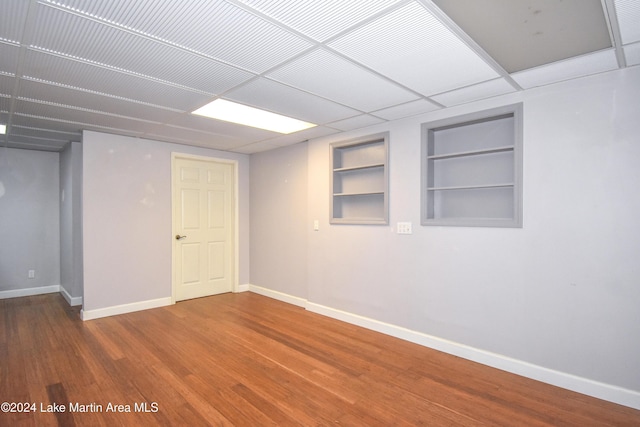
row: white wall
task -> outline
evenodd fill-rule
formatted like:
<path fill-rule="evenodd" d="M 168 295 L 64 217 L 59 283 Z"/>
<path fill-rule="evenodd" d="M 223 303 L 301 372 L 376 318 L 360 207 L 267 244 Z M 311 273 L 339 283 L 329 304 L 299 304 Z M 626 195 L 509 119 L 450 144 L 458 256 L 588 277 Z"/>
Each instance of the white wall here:
<path fill-rule="evenodd" d="M 534 366 L 563 373 L 570 383 L 573 376 L 624 390 L 625 403 L 640 408 L 640 376 L 637 369 L 640 358 L 640 226 L 636 213 L 640 212 L 640 101 L 640 66 L 513 94 L 308 142 L 308 188 L 292 197 L 308 200 L 307 248 L 303 239 L 290 238 L 288 252 L 307 253 L 307 280 L 290 293 L 307 296 L 309 303 L 372 319 L 517 361 L 522 366 Z M 420 123 L 517 102 L 524 102 L 524 227 L 520 229 L 429 227 L 420 226 Z M 390 226 L 329 225 L 329 143 L 389 130 L 390 134 Z M 263 175 L 264 186 L 253 181 L 252 192 L 290 192 L 286 182 L 277 179 L 286 161 L 265 154 L 252 155 L 252 164 L 259 158 L 261 174 L 273 170 L 272 180 Z M 256 252 L 271 250 L 269 240 L 257 240 L 278 217 L 252 222 L 252 249 Z M 280 290 L 276 276 L 251 276 L 253 285 Z M 413 222 L 413 235 L 396 235 L 395 222 Z M 286 259 L 271 255 L 275 268 L 287 268 Z M 252 214 L 262 209 L 254 204 L 270 202 L 252 196 Z M 312 220 L 320 219 L 320 231 L 312 231 Z"/>
<path fill-rule="evenodd" d="M 81 195 L 82 189 L 82 145 L 78 142 L 73 142 L 68 144 L 60 154 L 60 282 L 63 294 L 74 305 L 80 305 L 82 294 L 82 232 Z"/>
<path fill-rule="evenodd" d="M 249 280 L 249 157 L 244 155 L 88 131 L 83 133 L 83 230 L 84 252 L 84 312 L 111 308 L 128 304 L 137 304 L 171 297 L 172 228 L 171 217 L 171 153 L 175 152 L 237 160 L 239 181 L 239 284 L 246 284 Z"/>
<path fill-rule="evenodd" d="M 250 276 L 252 281 L 269 284 L 269 289 L 302 299 L 307 299 L 307 196 L 307 144 L 297 144 L 290 147 L 267 151 L 251 157 L 251 218 L 252 242 L 261 242 L 251 246 L 251 267 Z"/>
<path fill-rule="evenodd" d="M 25 293 L 12 291 L 38 288 L 55 287 L 60 286 L 60 245 L 59 222 L 59 157 L 58 153 L 14 149 L 2 147 L 0 154 L 0 296 L 19 296 Z M 35 278 L 28 279 L 28 270 L 35 270 Z"/>

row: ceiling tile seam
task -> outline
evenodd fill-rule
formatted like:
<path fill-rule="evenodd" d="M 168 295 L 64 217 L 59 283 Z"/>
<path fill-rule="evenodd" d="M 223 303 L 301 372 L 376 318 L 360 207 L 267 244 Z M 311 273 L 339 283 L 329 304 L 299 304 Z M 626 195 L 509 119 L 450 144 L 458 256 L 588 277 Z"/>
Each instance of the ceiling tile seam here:
<path fill-rule="evenodd" d="M 349 109 L 355 111 L 360 114 L 356 114 L 348 117 L 355 117 L 361 114 L 367 114 L 367 112 L 353 106 L 351 106 L 335 100 L 306 90 L 272 78 L 266 76 L 262 77 L 265 79 L 295 90 L 313 97 L 318 98 L 323 100 Z M 257 107 L 264 110 L 273 112 L 279 114 L 283 114 L 276 111 L 269 110 L 262 107 Z M 331 122 L 320 122 L 314 124 L 321 126 Z M 235 87 L 238 88 L 244 85 L 239 85 Z M 292 118 L 294 116 L 288 115 Z M 332 120 L 332 122 L 336 120 Z"/>
<path fill-rule="evenodd" d="M 319 46 L 313 46 L 291 57 L 287 60 L 259 74 L 216 95 L 212 96 L 204 105 L 218 99 L 223 98 L 230 93 L 254 82 L 262 78 L 306 94 L 358 112 L 362 114 L 369 114 L 357 108 L 320 95 L 292 85 L 269 77 L 266 75 L 314 51 L 323 48 Z M 162 124 L 169 125 L 180 118 L 178 117 L 172 118 Z M 280 114 L 281 112 L 265 109 L 264 107 L 253 105 L 254 107 Z M 180 117 L 191 114 L 191 110 L 181 114 Z M 314 123 L 318 125 L 323 125 L 328 122 Z M 357 114 L 349 117 L 355 117 L 359 114 Z M 192 109 L 196 110 L 198 107 Z"/>
<path fill-rule="evenodd" d="M 138 134 L 142 133 L 138 131 L 134 131 L 126 129 L 115 128 L 107 126 L 91 124 L 83 122 L 61 119 L 50 117 L 24 113 L 15 113 L 16 116 L 30 118 L 39 119 L 61 123 L 71 124 L 74 125 L 78 125 L 84 129 L 89 128 L 96 128 L 109 130 L 117 132 L 122 132 L 123 135 Z"/>
<path fill-rule="evenodd" d="M 312 37 L 305 34 L 281 21 L 276 18 L 262 12 L 239 0 L 223 0 L 226 2 L 244 10 L 251 14 L 303 39 L 318 46 L 323 46 L 344 35 L 379 18 L 396 10 L 416 0 L 399 0 L 394 4 L 367 17 L 359 21 L 355 24 L 324 40 L 317 40 Z"/>
<path fill-rule="evenodd" d="M 178 109 L 163 106 L 142 101 L 106 93 L 92 90 L 64 84 L 28 76 L 22 76 L 22 79 L 27 81 L 39 83 L 47 85 L 81 92 L 128 102 L 135 104 L 147 106 L 177 113 L 181 113 L 185 111 Z"/>
<path fill-rule="evenodd" d="M 6 127 L 6 141 L 8 141 L 8 137 L 11 133 L 11 129 L 13 121 L 13 117 L 16 107 L 16 97 L 19 91 L 20 83 L 19 77 L 22 75 L 22 70 L 24 66 L 24 61 L 26 54 L 26 45 L 31 35 L 33 27 L 35 24 L 37 3 L 36 0 L 30 0 L 27 10 L 27 14 L 25 18 L 19 51 L 15 75 L 16 78 L 14 84 L 12 95 L 10 99 L 10 103 Z"/>
<path fill-rule="evenodd" d="M 249 5 L 237 0 L 223 0 L 227 3 L 245 11 L 264 21 L 276 26 L 281 29 L 314 45 L 318 45 L 320 43 L 318 41 L 274 18 L 254 8 Z M 312 46 L 309 48 L 313 48 L 317 46 Z"/>
<path fill-rule="evenodd" d="M 588 57 L 592 55 L 603 53 L 609 51 L 614 51 L 615 54 L 615 48 L 611 47 L 602 49 L 591 52 L 588 52 L 583 54 L 545 64 L 538 65 L 538 66 L 515 72 L 510 75 L 514 76 L 529 73 L 552 66 L 556 66 L 563 63 L 567 62 L 567 63 L 584 58 Z"/>
<path fill-rule="evenodd" d="M 499 80 L 505 80 L 505 78 L 501 76 L 500 76 L 493 78 L 479 82 L 473 83 L 467 85 L 456 87 L 453 89 L 448 90 L 431 95 L 432 97 L 441 96 L 447 94 L 456 92 L 462 90 L 472 88 L 476 86 Z M 514 87 L 514 91 L 519 91 L 515 89 Z"/>
<path fill-rule="evenodd" d="M 16 47 L 18 47 L 22 44 L 18 41 L 16 41 L 9 39 L 5 39 L 7 38 L 0 37 L 0 44 L 5 44 Z"/>
<path fill-rule="evenodd" d="M 342 106 L 348 108 L 361 112 L 363 114 L 369 114 L 369 111 L 364 111 L 353 106 L 347 105 L 275 79 L 267 77 L 268 75 L 305 56 L 316 50 L 325 49 L 339 56 L 349 62 L 356 65 L 365 70 L 378 76 L 399 87 L 408 91 L 434 105 L 439 108 L 444 108 L 444 106 L 436 101 L 358 62 L 349 57 L 344 55 L 330 47 L 327 44 L 339 38 L 404 6 L 416 0 L 402 0 L 360 21 L 356 24 L 323 41 L 318 41 L 264 13 L 255 9 L 248 5 L 237 0 L 225 0 L 226 2 L 234 5 L 295 35 L 301 37 L 314 44 L 314 45 L 278 64 L 258 74 L 253 78 L 231 88 L 215 97 L 214 99 L 224 97 L 227 93 L 231 92 L 248 84 L 257 78 L 262 77 L 286 86 L 323 99 Z"/>
<path fill-rule="evenodd" d="M 49 0 L 39 0 L 38 2 L 44 6 L 56 9 L 69 14 L 101 24 L 132 35 L 152 41 L 187 53 L 196 56 L 245 72 L 256 75 L 256 71 L 245 68 L 241 66 L 207 54 L 171 41 L 119 23 L 75 9 L 57 2 L 52 2 Z"/>
<path fill-rule="evenodd" d="M 618 63 L 619 68 L 624 68 L 627 66 L 626 59 L 623 48 L 622 38 L 615 5 L 614 0 L 601 0 L 607 26 L 613 45 Z"/>
<path fill-rule="evenodd" d="M 85 112 L 112 117 L 127 119 L 140 122 L 154 124 L 163 124 L 160 122 L 137 118 L 113 113 L 81 107 L 68 105 L 64 104 L 41 100 L 30 98 L 21 97 L 17 97 L 16 100 L 34 103 L 38 104 L 62 108 L 70 110 Z"/>
<path fill-rule="evenodd" d="M 523 89 L 500 64 L 479 45 L 446 14 L 431 0 L 415 0 L 419 2 L 455 36 L 478 56 L 501 77 L 503 77 L 515 90 L 522 91 Z"/>
<path fill-rule="evenodd" d="M 46 145 L 34 143 L 11 141 L 11 140 L 7 142 L 7 148 L 32 149 L 42 151 L 47 151 L 58 152 L 61 147 L 57 146 L 53 144 L 46 144 Z"/>
<path fill-rule="evenodd" d="M 14 125 L 15 128 L 31 130 L 46 132 L 53 133 L 58 133 L 70 135 L 74 135 L 76 136 L 81 134 L 77 132 L 70 132 L 57 130 L 40 128 L 36 127 L 18 125 Z"/>
<path fill-rule="evenodd" d="M 43 137 L 39 136 L 27 135 L 20 135 L 12 134 L 11 136 L 15 138 L 15 137 L 28 138 L 31 140 L 40 140 L 56 142 L 55 141 L 63 142 L 67 142 L 69 140 L 67 139 L 62 139 Z M 78 135 L 75 136 L 79 136 L 79 133 Z"/>
<path fill-rule="evenodd" d="M 142 132 L 138 137 L 138 138 L 155 140 L 160 141 L 168 142 L 183 145 L 189 145 L 193 146 L 193 141 L 188 139 L 184 139 L 176 137 L 169 138 L 165 135 L 158 134 L 149 132 Z"/>
<path fill-rule="evenodd" d="M 416 0 L 401 0 L 394 4 L 387 7 L 360 21 L 356 24 L 350 27 L 343 30 L 329 38 L 320 43 L 325 46 L 344 36 L 370 24 L 375 21 L 386 15 L 388 15 L 404 7 L 410 3 L 414 3 Z"/>
<path fill-rule="evenodd" d="M 373 74 L 382 79 L 413 94 L 419 98 L 427 101 L 433 104 L 439 108 L 445 108 L 445 106 L 434 100 L 429 97 L 434 95 L 425 95 L 393 79 L 388 76 L 381 73 L 371 68 L 366 65 L 361 63 L 346 55 L 330 47 L 326 46 L 324 47 L 332 53 L 366 71 Z"/>
<path fill-rule="evenodd" d="M 380 77 L 397 86 L 408 91 L 440 108 L 445 108 L 443 105 L 425 95 L 422 94 L 360 63 L 328 46 L 327 44 L 351 32 L 401 8 L 416 0 L 402 0 L 376 13 L 352 26 L 321 42 L 316 40 L 257 10 L 237 0 L 225 0 L 226 2 L 239 7 L 292 33 L 314 43 L 316 45 L 309 48 L 273 67 L 258 74 L 257 77 L 263 77 L 270 80 L 321 98 L 365 114 L 370 113 L 348 105 L 339 103 L 334 100 L 323 97 L 319 95 L 268 77 L 267 75 L 275 71 L 316 50 L 324 49 L 361 68 Z M 224 92 L 218 97 L 223 97 L 223 95 L 248 83 L 247 81 Z"/>
<path fill-rule="evenodd" d="M 31 45 L 33 46 L 29 46 L 29 50 L 50 55 L 69 60 L 120 73 L 158 83 L 177 88 L 186 90 L 195 93 L 212 97 L 217 95 L 216 94 L 165 80 L 133 71 L 87 59 L 59 52 L 45 48 Z"/>
<path fill-rule="evenodd" d="M 208 136 L 222 136 L 236 138 L 228 135 L 215 132 L 206 131 L 199 129 L 172 124 L 171 124 L 166 123 L 161 125 L 164 126 L 175 129 L 184 130 L 188 131 L 202 134 Z M 147 134 L 151 132 L 149 132 L 144 132 L 144 134 Z"/>

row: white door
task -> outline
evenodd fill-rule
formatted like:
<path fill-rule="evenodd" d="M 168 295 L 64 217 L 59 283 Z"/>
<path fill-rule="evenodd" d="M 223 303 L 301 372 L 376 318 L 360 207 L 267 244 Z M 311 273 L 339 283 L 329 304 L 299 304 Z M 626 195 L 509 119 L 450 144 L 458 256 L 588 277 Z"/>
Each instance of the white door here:
<path fill-rule="evenodd" d="M 173 161 L 173 248 L 173 294 L 176 301 L 233 291 L 234 257 L 234 207 L 235 167 L 233 163 L 210 161 L 174 156 Z"/>

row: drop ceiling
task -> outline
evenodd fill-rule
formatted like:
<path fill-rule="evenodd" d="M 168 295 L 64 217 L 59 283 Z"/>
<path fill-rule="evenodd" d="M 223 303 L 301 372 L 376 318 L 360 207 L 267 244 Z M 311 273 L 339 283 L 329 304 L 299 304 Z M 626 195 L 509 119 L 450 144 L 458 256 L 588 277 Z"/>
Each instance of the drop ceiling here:
<path fill-rule="evenodd" d="M 0 146 L 53 151 L 59 151 L 70 141 L 81 141 L 83 129 L 243 153 L 254 153 L 307 140 L 542 85 L 640 64 L 640 0 L 312 0 L 0 0 L 0 124 L 7 124 L 7 133 L 0 136 Z M 286 135 L 192 115 L 193 111 L 219 97 L 317 124 L 313 128 Z"/>

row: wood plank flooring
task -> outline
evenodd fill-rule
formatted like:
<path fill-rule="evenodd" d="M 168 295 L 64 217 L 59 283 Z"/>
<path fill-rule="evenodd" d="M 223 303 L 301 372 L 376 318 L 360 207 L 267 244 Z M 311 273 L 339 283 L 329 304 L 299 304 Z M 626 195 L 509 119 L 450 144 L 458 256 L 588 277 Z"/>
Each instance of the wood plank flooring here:
<path fill-rule="evenodd" d="M 0 402 L 36 403 L 35 412 L 0 413 L 1 426 L 143 426 L 147 425 L 324 426 L 639 426 L 640 411 L 595 399 L 481 365 L 305 311 L 300 308 L 251 293 L 221 295 L 178 303 L 172 306 L 84 322 L 79 319 L 77 308 L 70 308 L 58 294 L 0 300 Z"/>

